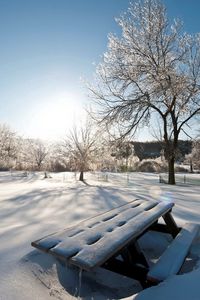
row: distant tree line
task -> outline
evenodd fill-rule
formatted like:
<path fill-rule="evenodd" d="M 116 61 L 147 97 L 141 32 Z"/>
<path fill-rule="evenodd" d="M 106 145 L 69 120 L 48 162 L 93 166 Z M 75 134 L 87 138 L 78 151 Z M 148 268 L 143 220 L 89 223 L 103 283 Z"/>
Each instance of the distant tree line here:
<path fill-rule="evenodd" d="M 0 125 L 0 171 L 13 169 L 17 170 L 34 171 L 50 171 L 54 172 L 67 171 L 75 171 L 80 172 L 80 180 L 84 181 L 84 172 L 89 170 L 108 171 L 132 171 L 136 170 L 145 171 L 145 169 L 151 171 L 159 171 L 161 163 L 167 169 L 166 159 L 164 151 L 164 144 L 158 141 L 144 142 L 139 142 L 119 139 L 115 140 L 104 134 L 89 122 L 86 122 L 82 128 L 74 127 L 64 139 L 56 143 L 48 143 L 38 139 L 22 138 L 15 132 L 5 125 Z M 194 168 L 200 168 L 200 140 L 190 141 L 179 140 L 176 161 L 180 163 L 184 161 L 190 165 L 190 171 L 192 172 Z M 156 159 L 160 157 L 160 161 L 146 161 L 149 159 Z M 139 164 L 142 160 L 143 164 Z"/>
<path fill-rule="evenodd" d="M 152 141 L 148 142 L 132 142 L 132 143 L 134 147 L 135 154 L 139 159 L 140 161 L 144 159 L 152 158 L 157 158 L 163 155 L 166 159 L 167 156 L 165 152 L 165 143 L 160 141 Z M 178 143 L 176 154 L 176 162 L 179 161 L 181 162 L 184 161 L 185 155 L 186 155 L 192 152 L 192 146 L 193 142 L 190 140 L 179 140 Z"/>

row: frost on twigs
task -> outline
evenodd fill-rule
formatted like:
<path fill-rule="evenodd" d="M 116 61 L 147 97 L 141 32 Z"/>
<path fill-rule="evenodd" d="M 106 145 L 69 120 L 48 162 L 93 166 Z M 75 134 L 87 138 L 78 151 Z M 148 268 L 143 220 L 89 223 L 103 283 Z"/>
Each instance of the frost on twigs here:
<path fill-rule="evenodd" d="M 103 60 L 97 68 L 97 77 L 95 86 L 90 87 L 95 104 L 95 109 L 97 118 L 108 126 L 119 126 L 124 135 L 128 135 L 139 128 L 150 124 L 152 119 L 159 121 L 159 130 L 161 130 L 162 138 L 165 143 L 165 156 L 168 162 L 169 176 L 168 183 L 175 184 L 174 165 L 176 159 L 177 147 L 180 133 L 182 132 L 186 134 L 191 121 L 195 116 L 199 116 L 200 108 L 200 44 L 199 34 L 192 36 L 183 32 L 181 21 L 175 20 L 171 25 L 168 19 L 166 10 L 162 3 L 156 0 L 144 0 L 132 4 L 127 12 L 120 17 L 117 21 L 121 29 L 121 36 L 109 34 L 108 47 L 107 51 L 104 55 Z"/>

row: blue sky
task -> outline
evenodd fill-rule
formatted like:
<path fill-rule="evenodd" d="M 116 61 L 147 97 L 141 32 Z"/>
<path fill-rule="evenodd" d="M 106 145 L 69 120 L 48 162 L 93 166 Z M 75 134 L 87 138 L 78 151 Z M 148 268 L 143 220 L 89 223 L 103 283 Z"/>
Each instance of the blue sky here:
<path fill-rule="evenodd" d="M 80 77 L 91 80 L 95 69 L 94 63 L 98 63 L 102 54 L 106 51 L 108 32 L 119 32 L 113 17 L 118 17 L 122 12 L 127 10 L 130 0 L 25 0 L 0 0 L 0 103 L 0 123 L 7 123 L 14 129 L 25 136 L 29 136 L 45 138 L 59 138 L 81 117 L 83 104 L 87 102 L 87 91 L 83 86 Z M 184 30 L 192 33 L 200 31 L 200 23 L 198 14 L 200 10 L 199 0 L 165 0 L 170 18 L 178 17 L 184 20 Z"/>

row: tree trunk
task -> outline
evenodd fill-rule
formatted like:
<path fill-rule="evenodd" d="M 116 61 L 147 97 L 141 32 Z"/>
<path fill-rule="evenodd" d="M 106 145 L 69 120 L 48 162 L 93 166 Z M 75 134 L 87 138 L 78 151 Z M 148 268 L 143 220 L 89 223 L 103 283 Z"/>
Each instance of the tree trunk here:
<path fill-rule="evenodd" d="M 80 181 L 84 181 L 84 174 L 82 170 L 80 173 L 79 179 Z"/>
<path fill-rule="evenodd" d="M 128 157 L 126 157 L 126 172 L 128 172 Z"/>
<path fill-rule="evenodd" d="M 170 157 L 169 159 L 168 157 L 168 184 L 176 184 L 175 179 L 175 170 L 174 166 L 175 162 L 175 158 L 174 157 Z"/>
<path fill-rule="evenodd" d="M 190 162 L 190 173 L 193 173 L 193 163 L 191 159 Z"/>

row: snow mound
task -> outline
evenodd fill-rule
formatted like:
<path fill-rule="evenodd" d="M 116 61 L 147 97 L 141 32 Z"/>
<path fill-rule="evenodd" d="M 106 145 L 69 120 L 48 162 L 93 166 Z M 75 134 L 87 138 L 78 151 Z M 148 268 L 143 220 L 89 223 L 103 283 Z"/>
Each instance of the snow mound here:
<path fill-rule="evenodd" d="M 51 297 L 61 300 L 82 298 L 87 299 L 117 299 L 126 297 L 132 295 L 142 289 L 139 284 L 133 280 L 112 272 L 99 268 L 97 268 L 94 272 L 90 273 L 83 271 L 59 261 L 51 256 L 40 252 L 35 249 L 22 259 L 21 262 L 29 273 L 31 273 L 32 281 L 37 281 L 37 285 L 39 283 L 41 289 L 46 289 L 46 293 Z"/>

